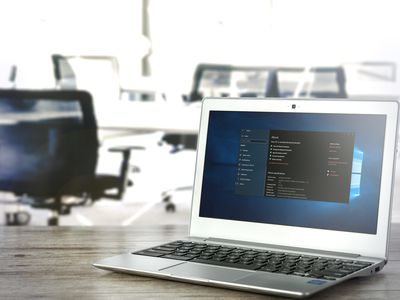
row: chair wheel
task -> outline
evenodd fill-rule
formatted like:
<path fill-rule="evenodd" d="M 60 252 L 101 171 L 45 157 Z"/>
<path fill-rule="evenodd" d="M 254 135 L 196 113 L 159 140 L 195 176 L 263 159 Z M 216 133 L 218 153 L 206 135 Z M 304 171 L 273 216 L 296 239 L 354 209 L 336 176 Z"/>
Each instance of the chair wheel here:
<path fill-rule="evenodd" d="M 171 203 L 168 203 L 166 206 L 166 211 L 169 212 L 175 212 L 176 209 L 175 204 Z"/>
<path fill-rule="evenodd" d="M 31 217 L 29 213 L 25 211 L 21 211 L 17 212 L 11 213 L 6 213 L 6 225 L 11 226 L 15 226 L 28 225 L 29 221 L 30 221 Z"/>
<path fill-rule="evenodd" d="M 171 202 L 171 196 L 169 195 L 165 196 L 162 198 L 163 203 L 164 202 L 169 203 Z"/>
<path fill-rule="evenodd" d="M 141 172 L 141 169 L 137 166 L 132 166 L 131 171 L 133 173 L 137 173 Z"/>
<path fill-rule="evenodd" d="M 57 226 L 59 225 L 59 221 L 58 217 L 54 217 L 56 216 L 52 217 L 49 217 L 48 220 L 48 226 Z"/>
<path fill-rule="evenodd" d="M 28 225 L 29 222 L 31 218 L 31 216 L 28 212 L 22 211 L 16 213 L 16 218 L 19 226 L 20 225 Z"/>

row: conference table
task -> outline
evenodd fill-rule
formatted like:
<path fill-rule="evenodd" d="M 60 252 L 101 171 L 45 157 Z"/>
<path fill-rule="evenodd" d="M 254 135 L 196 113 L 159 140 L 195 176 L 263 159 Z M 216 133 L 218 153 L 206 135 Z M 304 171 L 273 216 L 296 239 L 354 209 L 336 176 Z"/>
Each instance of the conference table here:
<path fill-rule="evenodd" d="M 115 101 L 110 105 L 98 103 L 95 104 L 97 122 L 100 129 L 105 130 L 114 130 L 127 131 L 133 133 L 142 133 L 158 131 L 162 131 L 166 133 L 187 134 L 197 134 L 199 129 L 201 109 L 201 103 L 199 102 L 189 104 L 183 102 L 179 103 L 156 101 L 151 102 L 131 101 Z"/>
<path fill-rule="evenodd" d="M 184 238 L 187 232 L 187 226 L 170 226 L 94 227 L 0 227 L 0 299 L 26 299 L 39 298 L 62 299 L 251 299 L 281 299 L 277 297 L 171 281 L 133 275 L 115 273 L 94 268 L 91 264 L 102 258 L 156 245 L 160 243 Z M 400 299 L 400 224 L 394 224 L 392 228 L 388 264 L 382 271 L 372 277 L 356 278 L 315 295 L 312 299 Z"/>

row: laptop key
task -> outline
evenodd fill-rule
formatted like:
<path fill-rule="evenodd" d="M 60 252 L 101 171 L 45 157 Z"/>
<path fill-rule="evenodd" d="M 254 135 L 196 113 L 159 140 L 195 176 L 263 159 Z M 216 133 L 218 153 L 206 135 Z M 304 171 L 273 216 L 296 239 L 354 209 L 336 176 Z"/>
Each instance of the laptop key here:
<path fill-rule="evenodd" d="M 269 266 L 265 266 L 258 269 L 258 271 L 274 272 L 278 271 L 279 269 L 275 267 Z"/>
<path fill-rule="evenodd" d="M 200 254 L 199 258 L 205 260 L 210 260 L 212 257 L 213 256 L 201 255 Z"/>
<path fill-rule="evenodd" d="M 224 261 L 231 263 L 236 263 L 240 260 L 236 259 L 227 259 Z"/>
<path fill-rule="evenodd" d="M 213 256 L 216 257 L 225 257 L 228 256 L 224 253 L 217 253 Z"/>
<path fill-rule="evenodd" d="M 209 254 L 212 255 L 216 253 L 216 250 L 213 251 L 211 250 L 206 249 L 208 250 L 205 250 L 201 253 L 205 254 Z"/>
<path fill-rule="evenodd" d="M 353 264 L 354 261 L 350 260 L 339 259 L 336 261 L 341 262 L 345 264 Z"/>
<path fill-rule="evenodd" d="M 163 249 L 165 250 L 174 249 L 178 248 L 175 246 L 164 245 L 157 247 L 151 249 L 159 250 L 163 250 Z"/>
<path fill-rule="evenodd" d="M 246 265 L 255 264 L 253 260 L 239 260 L 239 263 L 242 264 Z"/>
<path fill-rule="evenodd" d="M 267 260 L 255 259 L 254 258 L 254 263 L 262 264 L 266 264 L 267 262 Z"/>
<path fill-rule="evenodd" d="M 196 258 L 199 256 L 195 254 L 191 254 L 189 253 L 183 256 L 189 258 L 191 259 Z"/>
<path fill-rule="evenodd" d="M 229 259 L 239 259 L 242 257 L 239 255 L 228 254 L 227 257 Z"/>
<path fill-rule="evenodd" d="M 178 249 L 188 251 L 192 249 L 193 249 L 193 247 L 181 246 L 183 247 L 179 247 Z"/>
<path fill-rule="evenodd" d="M 214 257 L 209 261 L 224 261 L 225 259 L 225 257 Z"/>

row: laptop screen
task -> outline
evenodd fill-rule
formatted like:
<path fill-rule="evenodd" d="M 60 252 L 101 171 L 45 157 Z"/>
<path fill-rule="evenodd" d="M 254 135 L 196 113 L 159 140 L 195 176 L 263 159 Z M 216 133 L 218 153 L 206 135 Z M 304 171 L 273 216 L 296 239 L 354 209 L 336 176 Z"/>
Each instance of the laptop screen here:
<path fill-rule="evenodd" d="M 263 223 L 369 234 L 376 234 L 386 119 L 386 115 L 335 114 L 253 112 L 210 111 L 200 207 L 200 217 Z"/>

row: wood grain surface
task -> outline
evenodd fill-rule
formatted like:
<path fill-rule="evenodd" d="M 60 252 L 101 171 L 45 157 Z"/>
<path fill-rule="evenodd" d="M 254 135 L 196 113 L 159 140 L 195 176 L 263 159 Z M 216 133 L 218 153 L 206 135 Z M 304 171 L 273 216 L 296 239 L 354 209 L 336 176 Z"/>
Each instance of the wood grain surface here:
<path fill-rule="evenodd" d="M 275 297 L 217 288 L 124 274 L 120 274 L 96 269 L 91 264 L 99 259 L 185 237 L 187 233 L 187 226 L 155 226 L 153 227 L 61 227 L 57 228 L 47 227 L 0 227 L 0 299 L 28 299 L 37 298 L 60 299 L 221 299 L 280 299 Z M 389 263 L 381 272 L 371 277 L 354 279 L 327 290 L 310 299 L 400 299 L 400 223 L 392 226 Z"/>

